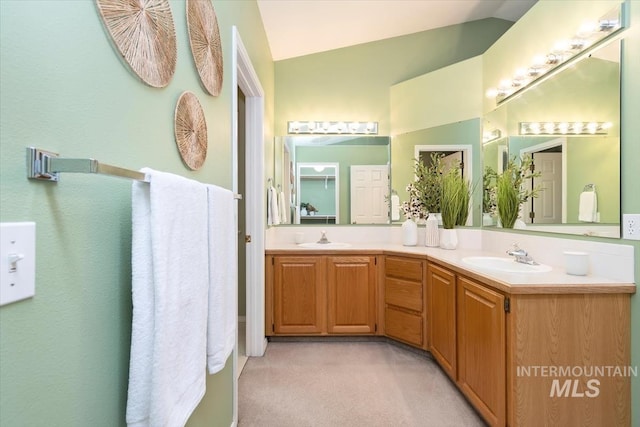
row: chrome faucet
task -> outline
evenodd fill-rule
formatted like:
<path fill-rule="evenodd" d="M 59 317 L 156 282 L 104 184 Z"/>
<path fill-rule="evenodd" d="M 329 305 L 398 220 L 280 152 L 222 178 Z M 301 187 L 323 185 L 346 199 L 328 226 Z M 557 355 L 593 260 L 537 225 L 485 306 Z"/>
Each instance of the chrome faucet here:
<path fill-rule="evenodd" d="M 332 243 L 327 239 L 326 234 L 326 233 L 323 229 L 323 231 L 321 231 L 321 237 L 319 241 L 316 242 L 319 244 L 327 244 Z"/>
<path fill-rule="evenodd" d="M 529 256 L 527 252 L 519 247 L 517 243 L 513 243 L 513 249 L 505 252 L 511 256 L 515 256 L 515 261 L 521 263 L 532 265 L 539 265 L 533 258 Z"/>

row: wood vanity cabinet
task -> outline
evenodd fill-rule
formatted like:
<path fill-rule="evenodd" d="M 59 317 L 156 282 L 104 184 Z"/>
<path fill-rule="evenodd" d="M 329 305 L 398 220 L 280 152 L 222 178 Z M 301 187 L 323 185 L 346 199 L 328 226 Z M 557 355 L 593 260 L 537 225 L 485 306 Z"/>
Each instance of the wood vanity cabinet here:
<path fill-rule="evenodd" d="M 428 330 L 429 350 L 440 365 L 453 381 L 457 381 L 456 311 L 456 277 L 454 273 L 430 262 L 427 269 L 428 325 L 433 325 Z"/>
<path fill-rule="evenodd" d="M 377 264 L 375 256 L 366 255 L 327 256 L 323 255 L 275 255 L 266 257 L 266 304 L 266 335 L 315 335 L 338 334 L 361 335 L 374 334 L 376 330 L 376 304 Z"/>
<path fill-rule="evenodd" d="M 630 294 L 588 284 L 580 294 L 570 288 L 548 288 L 542 292 L 536 286 L 527 288 L 513 287 L 514 292 L 499 290 L 494 286 L 469 277 L 465 274 L 430 262 L 427 271 L 428 307 L 428 329 L 430 349 L 436 360 L 489 425 L 523 427 L 534 425 L 567 426 L 630 426 L 630 379 L 628 375 L 609 375 L 607 369 L 618 367 L 622 369 L 630 366 Z M 604 369 L 605 375 L 587 376 L 573 376 L 575 372 L 594 372 L 596 368 Z"/>
<path fill-rule="evenodd" d="M 369 256 L 328 256 L 327 261 L 328 308 L 327 329 L 328 334 L 373 334 L 376 329 L 376 299 L 375 294 L 376 282 L 376 266 L 375 257 Z"/>
<path fill-rule="evenodd" d="M 277 256 L 272 258 L 273 276 L 273 307 L 272 332 L 276 334 L 322 334 L 326 329 L 326 259 L 321 256 Z"/>
<path fill-rule="evenodd" d="M 385 318 L 384 327 L 385 335 L 414 346 L 427 349 L 426 327 L 424 273 L 426 269 L 426 261 L 407 257 L 385 256 L 384 285 L 384 301 L 385 305 L 384 314 Z"/>
<path fill-rule="evenodd" d="M 506 316 L 504 303 L 505 296 L 479 283 L 462 276 L 457 276 L 457 333 L 458 385 L 461 390 L 490 425 L 503 426 L 506 420 Z"/>

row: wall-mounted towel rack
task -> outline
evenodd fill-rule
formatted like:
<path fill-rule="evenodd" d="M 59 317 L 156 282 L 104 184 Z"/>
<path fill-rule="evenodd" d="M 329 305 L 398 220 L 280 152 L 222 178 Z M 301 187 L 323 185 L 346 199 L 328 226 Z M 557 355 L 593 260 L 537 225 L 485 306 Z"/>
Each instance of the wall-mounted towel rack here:
<path fill-rule="evenodd" d="M 589 183 L 591 184 L 586 184 L 583 189 L 584 192 L 595 191 L 595 184 Z"/>
<path fill-rule="evenodd" d="M 61 158 L 58 153 L 48 151 L 32 147 L 27 147 L 27 178 L 41 181 L 58 182 L 60 173 L 66 172 L 71 173 L 89 173 L 107 175 L 132 179 L 145 182 L 150 182 L 148 178 L 144 173 L 103 163 L 91 158 Z M 242 199 L 242 195 L 234 194 L 235 199 Z"/>

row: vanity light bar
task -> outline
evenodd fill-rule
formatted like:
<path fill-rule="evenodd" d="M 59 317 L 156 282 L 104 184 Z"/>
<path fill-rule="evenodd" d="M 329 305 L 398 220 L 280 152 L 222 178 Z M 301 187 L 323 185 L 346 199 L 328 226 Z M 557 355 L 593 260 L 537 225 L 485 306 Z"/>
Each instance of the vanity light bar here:
<path fill-rule="evenodd" d="M 498 129 L 494 129 L 492 130 L 483 132 L 483 144 L 486 144 L 490 142 L 494 141 L 500 138 L 501 136 L 501 131 Z"/>
<path fill-rule="evenodd" d="M 624 28 L 621 10 L 617 8 L 600 18 L 597 23 L 583 25 L 571 39 L 557 42 L 550 52 L 545 55 L 536 56 L 529 67 L 517 70 L 512 79 L 506 79 L 501 81 L 498 86 L 487 90 L 486 97 L 495 98 L 498 103 L 502 102 L 527 86 L 535 82 L 588 49 L 593 46 L 603 41 Z"/>
<path fill-rule="evenodd" d="M 608 130 L 613 124 L 609 122 L 519 122 L 519 134 L 522 135 L 604 135 L 608 134 Z"/>
<path fill-rule="evenodd" d="M 336 121 L 332 122 L 326 121 L 288 121 L 288 134 L 366 134 L 370 135 L 378 133 L 378 122 L 352 122 Z"/>

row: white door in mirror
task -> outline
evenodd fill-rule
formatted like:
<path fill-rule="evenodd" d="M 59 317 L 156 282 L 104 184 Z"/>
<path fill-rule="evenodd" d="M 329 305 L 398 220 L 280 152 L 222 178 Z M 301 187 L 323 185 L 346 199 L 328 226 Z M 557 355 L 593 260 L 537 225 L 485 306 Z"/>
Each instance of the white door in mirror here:
<path fill-rule="evenodd" d="M 35 222 L 24 222 L 22 223 L 0 223 L 0 306 L 35 296 Z"/>

